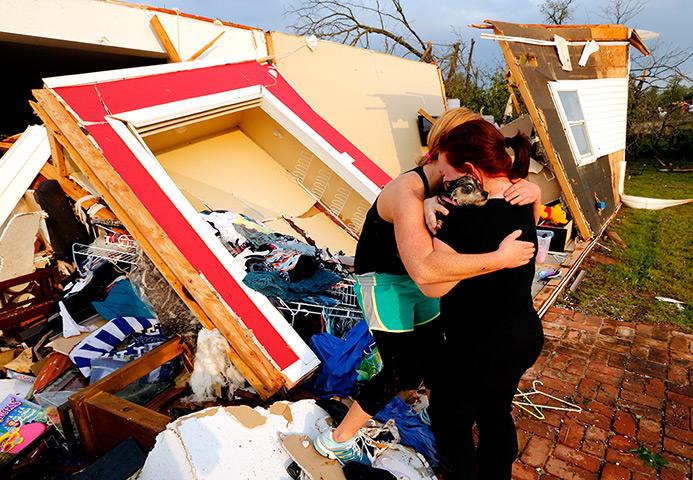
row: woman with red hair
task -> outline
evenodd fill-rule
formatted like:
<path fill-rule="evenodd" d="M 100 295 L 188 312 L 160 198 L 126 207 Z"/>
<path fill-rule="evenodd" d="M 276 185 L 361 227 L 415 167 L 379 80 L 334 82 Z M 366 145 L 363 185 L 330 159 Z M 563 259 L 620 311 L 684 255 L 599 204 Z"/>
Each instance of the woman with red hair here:
<path fill-rule="evenodd" d="M 517 455 L 517 438 L 511 412 L 511 404 L 521 376 L 537 360 L 544 342 L 541 321 L 533 307 L 531 289 L 535 267 L 533 258 L 528 264 L 444 284 L 421 286 L 426 296 L 441 297 L 442 347 L 432 359 L 438 367 L 430 385 L 431 393 L 429 413 L 445 479 L 510 479 L 512 465 Z M 521 230 L 520 240 L 536 243 L 535 210 L 532 205 L 514 205 L 504 201 L 503 194 L 515 180 L 527 176 L 529 166 L 530 142 L 523 134 L 507 139 L 491 124 L 483 120 L 473 120 L 457 126 L 440 139 L 439 168 L 444 181 L 451 181 L 465 174 L 476 178 L 490 197 L 484 206 L 452 206 L 434 240 L 435 251 L 479 254 L 495 250 L 499 242 L 511 232 Z M 478 429 L 478 444 L 473 443 L 472 428 L 476 422 Z M 513 148 L 514 160 L 506 152 L 506 148 Z M 454 378 L 449 374 L 452 367 L 459 373 Z"/>

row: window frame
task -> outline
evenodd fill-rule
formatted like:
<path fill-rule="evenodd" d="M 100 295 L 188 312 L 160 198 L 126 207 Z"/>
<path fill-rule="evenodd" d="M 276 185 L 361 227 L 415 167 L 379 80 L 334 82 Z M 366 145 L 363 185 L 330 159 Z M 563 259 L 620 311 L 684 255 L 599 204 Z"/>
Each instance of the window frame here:
<path fill-rule="evenodd" d="M 583 166 L 595 162 L 598 156 L 590 135 L 589 123 L 586 117 L 580 92 L 580 88 L 572 82 L 568 84 L 560 82 L 549 82 L 548 84 L 550 93 L 574 158 L 577 166 Z M 575 92 L 580 110 L 582 120 L 574 121 L 570 121 L 563 103 L 558 92 Z M 588 154 L 581 154 L 579 147 L 574 135 L 571 126 L 582 125 L 586 143 L 589 150 Z"/>

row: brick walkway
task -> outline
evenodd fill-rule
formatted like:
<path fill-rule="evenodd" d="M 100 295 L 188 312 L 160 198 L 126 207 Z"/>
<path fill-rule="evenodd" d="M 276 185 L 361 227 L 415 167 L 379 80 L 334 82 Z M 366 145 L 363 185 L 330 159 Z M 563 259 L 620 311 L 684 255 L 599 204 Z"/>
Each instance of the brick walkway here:
<path fill-rule="evenodd" d="M 693 456 L 693 428 L 692 424 L 693 396 L 693 336 L 667 328 L 633 324 L 551 308 L 543 318 L 546 343 L 540 359 L 526 374 L 519 386 L 524 390 L 530 389 L 533 380 L 540 379 L 544 384 L 538 388 L 558 397 L 571 400 L 583 407 L 582 413 L 547 411 L 545 420 L 539 420 L 515 407 L 520 453 L 513 469 L 513 478 L 517 480 L 554 479 L 568 480 L 599 479 L 604 480 L 691 479 L 691 460 Z M 644 446 L 669 463 L 659 473 L 630 450 Z"/>

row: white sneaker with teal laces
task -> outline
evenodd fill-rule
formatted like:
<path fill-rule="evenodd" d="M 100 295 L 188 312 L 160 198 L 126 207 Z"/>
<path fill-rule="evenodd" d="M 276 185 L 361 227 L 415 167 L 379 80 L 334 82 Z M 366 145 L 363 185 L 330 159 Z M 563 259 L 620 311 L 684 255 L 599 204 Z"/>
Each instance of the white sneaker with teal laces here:
<path fill-rule="evenodd" d="M 326 457 L 337 460 L 343 465 L 351 462 L 355 462 L 371 466 L 372 461 L 372 455 L 369 451 L 370 445 L 370 440 L 359 431 L 353 438 L 344 442 L 336 442 L 333 437 L 333 430 L 321 434 L 314 440 L 313 444 L 317 452 Z"/>
<path fill-rule="evenodd" d="M 431 426 L 430 418 L 429 415 L 428 411 L 428 407 L 425 407 L 420 410 L 418 415 L 420 420 L 426 425 Z"/>

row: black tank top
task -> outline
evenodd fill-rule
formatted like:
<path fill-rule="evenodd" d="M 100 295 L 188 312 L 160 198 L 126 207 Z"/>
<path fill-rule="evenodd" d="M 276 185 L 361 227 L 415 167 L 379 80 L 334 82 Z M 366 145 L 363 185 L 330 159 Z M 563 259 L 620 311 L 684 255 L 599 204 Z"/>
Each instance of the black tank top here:
<path fill-rule="evenodd" d="M 354 270 L 357 275 L 371 272 L 399 275 L 408 274 L 401 260 L 395 238 L 394 225 L 382 219 L 377 210 L 377 198 L 366 216 L 360 237 L 356 248 L 354 264 Z M 425 197 L 429 197 L 429 185 L 423 170 L 423 165 L 404 173 L 414 172 L 419 175 L 424 184 L 425 192 Z"/>

